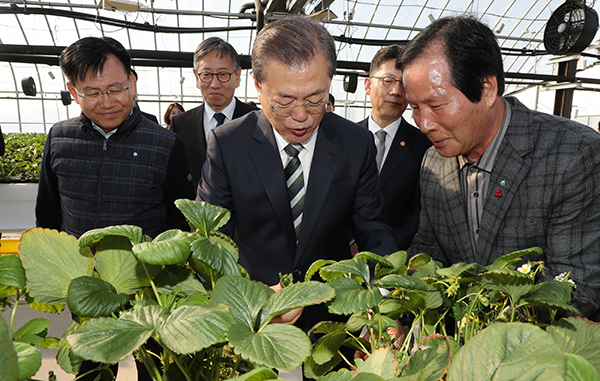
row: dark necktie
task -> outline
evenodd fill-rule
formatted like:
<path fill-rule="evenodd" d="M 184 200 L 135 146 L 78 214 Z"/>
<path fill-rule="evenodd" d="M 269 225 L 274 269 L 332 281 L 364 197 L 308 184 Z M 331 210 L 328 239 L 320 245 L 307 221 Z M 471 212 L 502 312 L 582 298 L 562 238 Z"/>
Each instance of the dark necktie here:
<path fill-rule="evenodd" d="M 288 190 L 292 212 L 294 227 L 296 233 L 296 237 L 298 237 L 302 220 L 304 201 L 305 191 L 302 166 L 298 156 L 300 151 L 295 146 L 290 143 L 284 149 L 287 155 L 290 156 L 290 160 L 284 169 Z M 302 145 L 296 145 L 301 149 Z"/>
<path fill-rule="evenodd" d="M 222 113 L 219 112 L 214 114 L 214 117 L 217 122 L 216 126 L 219 126 L 223 124 L 226 118 L 226 116 Z"/>
<path fill-rule="evenodd" d="M 383 158 L 385 150 L 385 139 L 387 135 L 386 131 L 382 129 L 375 133 L 376 147 L 377 151 L 376 158 L 377 167 L 380 172 L 383 164 Z"/>

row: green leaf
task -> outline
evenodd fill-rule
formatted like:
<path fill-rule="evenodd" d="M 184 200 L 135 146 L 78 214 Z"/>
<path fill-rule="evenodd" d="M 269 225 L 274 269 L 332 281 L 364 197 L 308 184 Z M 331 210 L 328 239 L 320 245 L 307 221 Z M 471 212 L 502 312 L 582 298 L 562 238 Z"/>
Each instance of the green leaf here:
<path fill-rule="evenodd" d="M 360 331 L 364 327 L 372 328 L 378 331 L 380 326 L 380 322 L 377 318 L 377 316 L 374 316 L 369 319 L 365 311 L 361 310 L 351 316 L 348 320 L 346 327 L 350 332 L 356 332 Z M 396 321 L 386 316 L 381 315 L 381 330 L 384 331 L 389 327 L 396 327 L 397 325 Z"/>
<path fill-rule="evenodd" d="M 164 270 L 157 275 L 154 280 L 158 293 L 171 293 L 178 287 L 183 294 L 188 295 L 198 293 L 206 294 L 206 291 L 203 285 L 193 273 L 187 269 L 176 266 L 166 266 Z"/>
<path fill-rule="evenodd" d="M 217 230 L 225 224 L 230 219 L 230 213 L 227 209 L 204 202 L 199 202 L 186 199 L 180 199 L 175 201 L 176 207 L 181 211 L 188 221 L 190 225 L 194 230 L 199 232 L 202 236 L 207 237 L 210 231 Z"/>
<path fill-rule="evenodd" d="M 582 357 L 574 354 L 565 353 L 567 360 L 567 368 L 566 375 L 564 379 L 566 381 L 578 381 L 582 380 L 589 381 L 600 381 L 600 375 L 592 365 L 586 360 Z"/>
<path fill-rule="evenodd" d="M 527 249 L 516 251 L 502 256 L 498 258 L 490 265 L 486 267 L 488 271 L 504 269 L 521 262 L 521 257 L 527 255 L 542 255 L 542 249 L 538 247 L 533 247 Z"/>
<path fill-rule="evenodd" d="M 142 262 L 153 265 L 173 265 L 185 262 L 190 255 L 190 245 L 196 239 L 195 235 L 187 232 L 183 232 L 175 229 L 171 229 L 160 234 L 151 242 L 144 242 L 134 245 L 132 250 L 136 257 Z"/>
<path fill-rule="evenodd" d="M 68 373 L 76 374 L 79 370 L 83 360 L 82 358 L 74 354 L 67 340 L 68 335 L 80 325 L 75 321 L 71 321 L 65 330 L 64 335 L 60 339 L 58 345 L 58 352 L 56 358 L 57 362 L 64 371 Z"/>
<path fill-rule="evenodd" d="M 408 266 L 408 270 L 418 270 L 432 261 L 431 257 L 423 253 L 420 253 L 415 255 L 409 259 Z"/>
<path fill-rule="evenodd" d="M 428 287 L 427 283 L 421 279 L 412 276 L 395 274 L 390 274 L 374 282 L 374 286 L 385 288 L 395 288 L 417 290 L 421 290 L 425 291 Z"/>
<path fill-rule="evenodd" d="M 97 270 L 100 278 L 106 281 L 114 286 L 118 293 L 132 294 L 137 290 L 141 288 L 150 286 L 149 280 L 140 261 L 134 256 L 131 250 L 132 247 L 130 241 L 126 237 L 108 236 L 101 240 L 97 248 L 95 256 Z M 157 270 L 148 265 L 149 272 L 153 273 Z"/>
<path fill-rule="evenodd" d="M 308 336 L 301 330 L 295 326 L 283 324 L 270 324 L 256 334 L 249 327 L 242 323 L 237 323 L 228 328 L 228 336 L 230 341 L 230 345 L 235 349 L 235 353 L 250 361 L 263 366 L 285 370 L 289 370 L 299 367 L 310 354 L 311 346 Z"/>
<path fill-rule="evenodd" d="M 600 373 L 600 346 L 597 344 L 600 343 L 600 324 L 591 321 L 580 317 L 572 317 L 567 319 L 562 319 L 553 325 L 547 327 L 546 331 L 552 337 L 556 343 L 564 352 L 578 355 L 584 358 Z"/>
<path fill-rule="evenodd" d="M 305 281 L 307 281 L 311 280 L 314 275 L 323 267 L 337 262 L 333 260 L 329 260 L 319 259 L 314 262 L 311 265 L 307 271 L 305 275 Z"/>
<path fill-rule="evenodd" d="M 339 315 L 349 315 L 367 308 L 372 308 L 379 303 L 382 297 L 381 293 L 378 288 L 368 289 L 364 289 L 358 282 L 351 278 L 339 277 L 328 282 L 328 285 L 334 288 L 336 297 L 329 306 L 329 312 Z"/>
<path fill-rule="evenodd" d="M 410 357 L 407 365 L 402 372 L 402 379 L 418 381 L 437 381 L 441 379 L 446 372 L 446 370 L 450 363 L 450 348 L 447 339 L 439 335 L 435 335 L 426 339 L 418 346 L 418 350 Z"/>
<path fill-rule="evenodd" d="M 331 373 L 319 379 L 319 381 L 348 381 L 353 380 L 354 376 L 354 374 L 350 372 L 350 371 L 346 369 L 343 369 L 337 372 Z"/>
<path fill-rule="evenodd" d="M 43 337 L 45 337 L 47 332 L 47 328 L 52 324 L 52 321 L 41 318 L 34 318 L 26 323 L 13 334 L 13 339 L 17 339 L 29 335 L 38 335 L 43 334 Z"/>
<path fill-rule="evenodd" d="M 348 273 L 359 278 L 367 283 L 371 282 L 370 281 L 369 268 L 366 259 L 360 257 L 356 257 L 348 260 L 343 260 L 320 269 L 320 275 L 324 280 L 328 281 L 338 277 L 346 276 Z"/>
<path fill-rule="evenodd" d="M 327 334 L 333 332 L 340 331 L 345 331 L 346 324 L 342 322 L 325 321 L 321 321 L 313 326 L 308 333 L 310 337 L 315 334 Z"/>
<path fill-rule="evenodd" d="M 384 257 L 371 252 L 370 252 L 364 251 L 366 252 L 361 252 L 355 255 L 355 258 L 360 257 L 365 259 L 370 262 L 373 262 L 377 264 L 381 267 L 388 268 L 393 268 L 393 264 Z"/>
<path fill-rule="evenodd" d="M 158 305 L 147 305 L 128 310 L 120 315 L 120 319 L 130 321 L 138 324 L 150 330 L 156 330 L 164 325 L 171 313 L 165 308 Z"/>
<path fill-rule="evenodd" d="M 159 328 L 158 333 L 162 343 L 175 352 L 181 354 L 186 354 L 201 350 L 219 343 L 223 343 L 227 341 L 226 334 L 228 327 L 234 323 L 234 319 L 230 312 L 223 306 L 210 308 L 203 306 L 184 305 L 179 307 L 168 317 L 163 326 Z"/>
<path fill-rule="evenodd" d="M 342 357 L 337 353 L 331 360 L 325 363 L 320 365 L 315 362 L 311 356 L 303 363 L 304 376 L 308 378 L 322 380 L 324 375 L 328 373 L 338 365 L 342 361 Z"/>
<path fill-rule="evenodd" d="M 0 255 L 0 285 L 4 285 L 14 287 L 18 289 L 22 289 L 25 288 L 25 271 L 21 264 L 21 260 L 15 255 L 8 254 L 6 255 Z"/>
<path fill-rule="evenodd" d="M 228 275 L 241 275 L 237 264 L 238 256 L 237 252 L 232 253 L 227 241 L 217 236 L 211 236 L 209 237 L 199 237 L 193 242 L 191 247 L 193 254 L 193 258 L 198 260 L 204 263 L 214 270 L 219 274 L 223 276 Z"/>
<path fill-rule="evenodd" d="M 152 329 L 129 320 L 110 318 L 98 318 L 87 321 L 67 336 L 67 340 L 74 353 L 83 358 L 97 362 L 115 364 L 123 360 L 146 342 L 151 335 L 153 331 Z"/>
<path fill-rule="evenodd" d="M 346 339 L 347 335 L 345 331 L 336 331 L 320 337 L 314 345 L 311 354 L 312 358 L 317 365 L 322 365 L 332 360 Z"/>
<path fill-rule="evenodd" d="M 319 282 L 309 281 L 307 282 L 293 284 L 280 290 L 271 296 L 265 304 L 261 312 L 259 321 L 260 329 L 273 318 L 278 315 L 292 310 L 297 308 L 314 305 L 326 302 L 332 299 L 335 295 L 334 290 L 329 286 Z"/>
<path fill-rule="evenodd" d="M 37 372 L 40 368 L 42 364 L 42 359 L 41 352 L 34 347 L 28 344 L 16 342 L 12 344 L 14 344 L 14 349 L 17 355 L 18 361 L 19 376 L 18 377 L 19 380 L 24 380 L 33 377 Z M 2 371 L 4 374 L 4 369 Z"/>
<path fill-rule="evenodd" d="M 424 265 L 419 267 L 412 275 L 414 277 L 419 278 L 423 278 L 434 277 L 438 269 L 438 266 L 437 266 L 435 261 L 431 260 L 429 262 Z"/>
<path fill-rule="evenodd" d="M 0 368 L 2 371 L 3 380 L 12 381 L 16 381 L 18 378 L 19 372 L 17 355 L 14 348 L 13 343 L 9 335 L 8 328 L 4 320 L 5 319 L 0 319 Z"/>
<path fill-rule="evenodd" d="M 392 264 L 392 268 L 378 267 L 376 272 L 375 279 L 378 279 L 386 275 L 394 273 L 394 274 L 405 275 L 407 274 L 406 261 L 407 263 L 407 255 L 406 251 L 399 251 L 389 255 L 384 258 Z"/>
<path fill-rule="evenodd" d="M 230 379 L 230 381 L 259 381 L 277 379 L 279 375 L 271 369 L 267 368 L 258 368 L 253 370 L 236 378 Z"/>
<path fill-rule="evenodd" d="M 534 285 L 529 293 L 525 297 L 527 300 L 532 302 L 537 301 L 548 301 L 562 303 L 568 303 L 571 299 L 571 293 L 572 289 L 569 283 L 554 281 L 553 280 Z"/>
<path fill-rule="evenodd" d="M 515 302 L 530 291 L 533 287 L 534 281 L 530 276 L 517 271 L 506 269 L 502 269 L 500 270 L 493 270 L 483 274 L 481 283 L 482 287 L 489 289 L 500 291 L 508 295 Z"/>
<path fill-rule="evenodd" d="M 84 247 L 89 246 L 108 236 L 118 236 L 127 238 L 131 243 L 132 245 L 142 243 L 142 229 L 139 227 L 131 225 L 120 225 L 118 226 L 112 226 L 90 230 L 84 233 L 79 239 L 79 246 Z"/>
<path fill-rule="evenodd" d="M 191 294 L 182 305 L 196 305 L 200 306 L 201 305 L 205 305 L 209 303 L 209 300 L 207 295 L 200 294 L 198 293 L 194 293 L 196 294 Z"/>
<path fill-rule="evenodd" d="M 27 302 L 30 306 L 33 309 L 37 311 L 44 312 L 55 313 L 59 313 L 63 311 L 66 305 L 62 304 L 44 304 L 36 302 L 28 295 L 25 296 Z"/>
<path fill-rule="evenodd" d="M 367 360 L 366 360 L 357 367 L 357 372 L 362 373 L 369 373 L 377 375 L 384 379 L 387 379 L 395 377 L 399 368 L 399 364 L 393 352 L 390 348 L 379 348 L 371 353 Z"/>
<path fill-rule="evenodd" d="M 496 323 L 481 331 L 466 343 L 453 358 L 449 369 L 447 381 L 463 380 L 562 380 L 564 376 L 566 367 L 566 357 L 549 335 L 538 327 L 531 324 L 519 323 Z"/>
<path fill-rule="evenodd" d="M 101 279 L 87 276 L 83 276 L 73 280 L 70 285 L 67 300 L 70 311 L 76 315 L 86 317 L 106 317 L 124 307 L 129 301 L 128 295 L 121 293 L 117 293 L 115 288 L 109 283 Z"/>
<path fill-rule="evenodd" d="M 437 270 L 438 274 L 445 277 L 464 277 L 472 275 L 474 273 L 480 273 L 488 271 L 485 267 L 477 263 L 473 263 L 469 264 L 462 262 L 456 263 L 447 268 L 442 268 Z"/>
<path fill-rule="evenodd" d="M 48 229 L 34 228 L 23 233 L 20 244 L 21 259 L 26 272 L 30 296 L 38 303 L 49 304 L 66 304 L 69 285 L 73 279 L 83 276 L 92 276 L 94 267 L 94 260 L 89 248 L 80 248 L 75 237 L 63 232 Z"/>
<path fill-rule="evenodd" d="M 231 312 L 237 321 L 244 323 L 249 329 L 253 330 L 259 313 L 261 309 L 269 297 L 271 291 L 266 285 L 237 276 L 226 276 L 219 279 L 216 284 L 211 296 L 211 303 L 223 304 L 230 308 Z"/>

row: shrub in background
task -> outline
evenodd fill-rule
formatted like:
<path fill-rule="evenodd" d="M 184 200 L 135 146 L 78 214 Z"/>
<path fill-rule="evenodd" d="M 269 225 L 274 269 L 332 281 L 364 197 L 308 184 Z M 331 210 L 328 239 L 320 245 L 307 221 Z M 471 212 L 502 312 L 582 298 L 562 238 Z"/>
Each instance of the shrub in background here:
<path fill-rule="evenodd" d="M 4 135 L 6 152 L 4 156 L 0 156 L 0 183 L 27 182 L 39 182 L 40 170 L 43 151 L 47 135 L 43 133 L 9 133 Z"/>

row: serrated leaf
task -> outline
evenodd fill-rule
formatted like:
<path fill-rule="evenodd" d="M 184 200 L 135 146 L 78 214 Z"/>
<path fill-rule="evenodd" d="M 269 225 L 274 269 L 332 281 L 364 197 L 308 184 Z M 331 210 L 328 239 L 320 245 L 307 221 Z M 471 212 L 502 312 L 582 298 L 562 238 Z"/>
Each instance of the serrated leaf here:
<path fill-rule="evenodd" d="M 3 319 L 0 319 L 0 368 L 2 371 L 2 375 L 6 380 L 13 381 L 18 379 L 19 372 L 17 355 L 14 349 L 13 343 L 9 335 L 8 328 Z"/>
<path fill-rule="evenodd" d="M 427 278 L 434 277 L 438 269 L 436 265 L 435 261 L 431 260 L 429 262 L 419 267 L 412 275 L 414 277 L 424 279 L 422 278 Z M 410 271 L 410 266 L 409 269 Z"/>
<path fill-rule="evenodd" d="M 311 356 L 314 362 L 319 365 L 322 365 L 332 360 L 346 339 L 347 335 L 345 331 L 336 331 L 325 335 L 319 338 L 313 346 Z"/>
<path fill-rule="evenodd" d="M 365 311 L 359 311 L 351 316 L 348 320 L 346 327 L 350 332 L 356 332 L 361 331 L 363 327 L 372 328 L 379 332 L 380 325 L 383 332 L 389 327 L 396 327 L 397 325 L 396 321 L 386 316 L 381 315 L 379 320 L 377 316 L 373 316 L 369 320 Z"/>
<path fill-rule="evenodd" d="M 59 313 L 63 311 L 66 305 L 62 304 L 44 304 L 36 302 L 28 295 L 26 295 L 25 298 L 30 307 L 36 311 L 54 313 Z"/>
<path fill-rule="evenodd" d="M 4 285 L 14 287 L 18 289 L 23 289 L 25 286 L 25 271 L 21 264 L 21 260 L 15 255 L 8 254 L 4 255 L 0 255 L 0 285 Z"/>
<path fill-rule="evenodd" d="M 158 333 L 162 343 L 175 352 L 181 354 L 188 354 L 211 346 L 220 343 L 224 343 L 227 339 L 226 334 L 228 327 L 234 323 L 234 319 L 230 312 L 223 306 L 210 308 L 205 306 L 184 305 L 177 308 L 173 312 L 166 320 L 163 326 L 158 329 Z"/>
<path fill-rule="evenodd" d="M 144 242 L 134 245 L 132 249 L 135 256 L 142 262 L 153 265 L 174 265 L 182 263 L 186 261 L 190 255 L 190 245 L 197 238 L 193 234 L 173 229 L 162 233 L 155 238 L 152 242 Z"/>
<path fill-rule="evenodd" d="M 359 257 L 340 261 L 327 266 L 320 269 L 319 273 L 322 278 L 327 281 L 350 274 L 363 280 L 364 282 L 369 283 L 370 281 L 369 268 L 366 259 Z"/>
<path fill-rule="evenodd" d="M 237 252 L 233 253 L 229 251 L 229 247 L 228 242 L 217 236 L 210 236 L 208 237 L 197 237 L 191 246 L 193 258 L 202 262 L 222 276 L 229 275 L 241 275 L 237 264 L 238 256 Z"/>
<path fill-rule="evenodd" d="M 349 315 L 367 308 L 372 308 L 379 303 L 382 297 L 381 293 L 378 288 L 368 289 L 363 288 L 355 279 L 338 277 L 328 282 L 328 285 L 334 288 L 336 297 L 329 306 L 330 312 L 339 315 Z"/>
<path fill-rule="evenodd" d="M 142 243 L 142 229 L 139 227 L 131 225 L 121 225 L 117 226 L 113 226 L 89 230 L 80 236 L 79 241 L 79 246 L 84 247 L 89 246 L 105 237 L 112 236 L 118 236 L 127 238 L 131 243 L 132 245 Z"/>
<path fill-rule="evenodd" d="M 86 317 L 96 317 L 109 316 L 113 313 L 124 307 L 129 301 L 128 295 L 121 293 L 117 293 L 115 288 L 109 283 L 103 280 L 96 278 L 87 276 L 83 276 L 73 280 L 70 285 L 67 299 L 67 303 L 71 312 L 76 315 Z"/>
<path fill-rule="evenodd" d="M 25 335 L 21 337 L 13 340 L 15 342 L 24 343 L 36 347 L 43 343 L 44 342 L 44 338 L 40 336 L 36 335 Z"/>
<path fill-rule="evenodd" d="M 13 345 L 18 358 L 19 380 L 24 380 L 33 377 L 37 372 L 40 368 L 42 364 L 42 359 L 41 352 L 34 347 L 28 344 L 16 342 L 14 342 Z M 2 371 L 4 377 L 4 368 Z"/>
<path fill-rule="evenodd" d="M 23 232 L 20 244 L 20 254 L 26 274 L 30 296 L 38 303 L 47 304 L 66 304 L 69 285 L 73 279 L 83 276 L 92 276 L 94 268 L 94 260 L 89 248 L 80 248 L 75 237 L 63 232 L 47 229 L 35 228 Z"/>
<path fill-rule="evenodd" d="M 369 373 L 377 375 L 384 379 L 394 378 L 398 372 L 399 364 L 393 352 L 390 348 L 379 348 L 371 353 L 371 355 L 361 364 L 357 368 L 357 372 L 362 373 Z"/>
<path fill-rule="evenodd" d="M 236 323 L 228 329 L 228 335 L 231 345 L 237 354 L 250 361 L 263 366 L 285 370 L 289 370 L 299 367 L 310 354 L 311 346 L 308 336 L 301 330 L 295 326 L 283 324 L 270 324 L 258 333 L 254 333 L 249 327 L 242 323 Z"/>
<path fill-rule="evenodd" d="M 225 224 L 230 219 L 230 213 L 227 209 L 204 202 L 199 202 L 186 199 L 179 199 L 175 201 L 176 207 L 181 211 L 188 221 L 190 225 L 194 230 L 199 232 L 202 236 L 207 237 L 210 231 L 217 230 Z"/>
<path fill-rule="evenodd" d="M 588 381 L 600 381 L 600 374 L 596 370 L 587 360 L 580 356 L 568 353 L 564 353 L 567 359 L 567 367 L 566 374 L 564 380 L 567 381 L 579 381 L 583 380 Z"/>
<path fill-rule="evenodd" d="M 138 289 L 150 286 L 150 283 L 142 264 L 131 251 L 132 245 L 126 237 L 108 236 L 100 241 L 95 254 L 96 266 L 100 278 L 106 281 L 114 286 L 118 293 L 132 294 Z M 148 266 L 150 274 L 156 272 L 155 268 Z"/>
<path fill-rule="evenodd" d="M 437 381 L 441 379 L 446 372 L 446 370 L 450 363 L 451 356 L 449 344 L 446 338 L 440 335 L 436 335 L 427 338 L 419 344 L 418 349 L 409 359 L 407 364 L 402 373 L 402 379 L 418 381 Z"/>
<path fill-rule="evenodd" d="M 353 379 L 354 378 L 354 374 L 350 372 L 350 371 L 346 369 L 343 369 L 337 372 L 331 373 L 319 379 L 319 381 L 349 381 Z"/>
<path fill-rule="evenodd" d="M 331 360 L 323 364 L 319 365 L 310 357 L 305 361 L 303 365 L 304 375 L 306 378 L 323 380 L 326 376 L 324 377 L 322 376 L 328 373 L 338 365 L 342 360 L 341 356 L 337 353 Z"/>
<path fill-rule="evenodd" d="M 452 359 L 447 378 L 448 381 L 461 380 L 491 380 L 500 374 L 504 380 L 548 380 L 563 379 L 566 367 L 566 358 L 563 353 L 548 334 L 535 325 L 522 323 L 497 323 L 481 331 L 467 342 Z"/>
<path fill-rule="evenodd" d="M 154 279 L 157 290 L 160 293 L 171 293 L 175 288 L 179 287 L 181 293 L 188 295 L 196 293 L 201 293 L 205 294 L 206 290 L 202 284 L 192 272 L 184 268 L 176 266 L 166 266 L 164 270 L 159 273 Z"/>
<path fill-rule="evenodd" d="M 41 348 L 54 350 L 58 349 L 59 340 L 58 338 L 50 337 L 45 337 L 42 343 L 37 346 Z"/>
<path fill-rule="evenodd" d="M 164 325 L 165 322 L 170 315 L 170 312 L 164 307 L 157 305 L 146 305 L 131 310 L 131 309 L 121 314 L 120 319 L 130 321 L 138 324 L 149 330 L 155 330 Z"/>
<path fill-rule="evenodd" d="M 182 305 L 197 305 L 199 306 L 208 304 L 210 300 L 209 299 L 207 295 L 199 294 L 200 293 L 196 293 L 191 295 L 190 295 Z"/>
<path fill-rule="evenodd" d="M 438 269 L 437 272 L 440 275 L 446 277 L 464 277 L 471 274 L 476 273 L 480 273 L 488 271 L 485 267 L 477 263 L 473 263 L 469 264 L 462 262 L 458 263 L 453 263 L 450 267 Z"/>
<path fill-rule="evenodd" d="M 371 252 L 364 251 L 356 254 L 354 258 L 359 257 L 366 259 L 368 262 L 372 262 L 377 264 L 381 267 L 389 268 L 393 268 L 393 264 L 390 262 L 384 257 Z"/>
<path fill-rule="evenodd" d="M 562 319 L 558 322 L 546 328 L 546 332 L 552 337 L 554 341 L 564 352 L 578 355 L 584 358 L 600 373 L 600 346 L 597 344 L 600 343 L 600 324 L 581 317 L 573 317 L 566 319 Z"/>
<path fill-rule="evenodd" d="M 415 255 L 409 259 L 408 266 L 408 270 L 417 270 L 426 265 L 432 261 L 431 257 L 423 253 L 420 253 Z"/>
<path fill-rule="evenodd" d="M 390 274 L 374 282 L 374 286 L 385 288 L 395 288 L 417 290 L 427 290 L 428 286 L 426 282 L 421 279 L 412 276 L 395 274 Z"/>
<path fill-rule="evenodd" d="M 499 270 L 493 270 L 483 274 L 481 284 L 485 288 L 500 291 L 508 295 L 515 302 L 530 291 L 532 289 L 534 282 L 527 274 L 520 273 L 520 272 L 507 269 L 501 269 Z"/>
<path fill-rule="evenodd" d="M 311 280 L 314 275 L 323 267 L 337 262 L 333 260 L 331 260 L 319 259 L 314 262 L 311 265 L 307 271 L 305 275 L 305 279 L 303 280 L 307 281 Z"/>
<path fill-rule="evenodd" d="M 34 318 L 26 323 L 13 334 L 13 339 L 17 339 L 29 335 L 38 335 L 42 333 L 47 332 L 47 328 L 52 324 L 52 321 L 41 318 Z"/>
<path fill-rule="evenodd" d="M 277 379 L 279 375 L 271 369 L 267 368 L 258 368 L 251 371 L 240 376 L 229 380 L 232 381 L 259 381 Z"/>
<path fill-rule="evenodd" d="M 74 354 L 71 348 L 66 339 L 69 333 L 70 333 L 80 325 L 75 321 L 71 321 L 65 330 L 64 335 L 60 339 L 58 345 L 58 352 L 56 358 L 57 362 L 64 371 L 68 373 L 76 374 L 79 370 L 83 360 L 82 358 Z"/>
<path fill-rule="evenodd" d="M 569 283 L 554 281 L 553 280 L 534 285 L 529 293 L 523 297 L 529 302 L 540 301 L 548 301 L 560 303 L 568 303 L 571 299 L 571 295 L 572 289 Z"/>
<path fill-rule="evenodd" d="M 337 331 L 341 330 L 345 330 L 346 324 L 342 322 L 325 321 L 321 321 L 313 326 L 309 331 L 308 335 L 311 336 L 315 334 L 326 334 Z"/>
<path fill-rule="evenodd" d="M 503 269 L 513 265 L 521 262 L 521 257 L 527 255 L 542 255 L 542 249 L 538 247 L 533 247 L 527 249 L 516 251 L 502 256 L 498 258 L 490 265 L 486 266 L 488 271 L 497 270 Z"/>
<path fill-rule="evenodd" d="M 77 355 L 85 359 L 97 362 L 115 364 L 123 360 L 146 342 L 151 335 L 153 330 L 147 327 L 131 321 L 123 319 L 107 318 L 98 318 L 87 321 L 67 336 L 67 340 L 73 351 Z"/>
<path fill-rule="evenodd" d="M 260 311 L 267 300 L 271 291 L 266 285 L 237 276 L 226 276 L 219 279 L 216 284 L 211 296 L 211 303 L 227 305 L 236 320 L 245 324 L 249 329 L 253 330 Z"/>
<path fill-rule="evenodd" d="M 278 315 L 292 310 L 298 308 L 314 305 L 326 302 L 332 299 L 335 295 L 334 290 L 329 286 L 319 282 L 309 281 L 300 283 L 293 284 L 280 290 L 271 296 L 264 305 L 261 312 L 259 321 L 260 329 L 273 318 Z"/>
<path fill-rule="evenodd" d="M 385 257 L 386 260 L 392 264 L 392 268 L 378 267 L 376 269 L 375 279 L 378 279 L 386 275 L 394 273 L 394 274 L 407 275 L 406 261 L 407 263 L 407 255 L 406 251 L 398 251 Z"/>

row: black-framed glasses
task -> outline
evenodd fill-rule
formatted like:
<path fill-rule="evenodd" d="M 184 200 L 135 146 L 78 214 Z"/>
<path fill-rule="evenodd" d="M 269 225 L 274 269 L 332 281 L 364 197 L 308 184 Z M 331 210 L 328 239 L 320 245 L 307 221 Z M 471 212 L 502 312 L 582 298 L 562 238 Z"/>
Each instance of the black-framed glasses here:
<path fill-rule="evenodd" d="M 373 78 L 380 79 L 384 87 L 388 87 L 389 88 L 395 86 L 396 82 L 397 83 L 403 84 L 401 80 L 394 79 L 396 78 L 392 76 L 385 76 L 381 77 L 377 76 L 372 76 L 369 78 Z"/>
<path fill-rule="evenodd" d="M 290 116 L 294 114 L 299 106 L 304 107 L 305 111 L 310 114 L 319 114 L 324 113 L 326 109 L 331 103 L 323 101 L 311 102 L 307 102 L 304 104 L 298 105 L 292 102 L 283 104 L 275 102 L 273 99 L 263 93 L 266 97 L 275 103 L 275 105 L 273 105 L 267 100 L 271 108 L 275 114 L 279 116 L 284 117 Z"/>
<path fill-rule="evenodd" d="M 99 100 L 102 95 L 106 95 L 111 98 L 116 99 L 124 95 L 126 90 L 130 89 L 130 86 L 125 86 L 121 84 L 111 85 L 105 92 L 96 89 L 87 91 L 83 93 L 80 93 L 75 89 L 79 97 L 87 99 L 90 101 L 94 101 Z"/>
<path fill-rule="evenodd" d="M 215 75 L 220 83 L 226 83 L 230 81 L 231 77 L 236 71 L 235 70 L 232 72 L 222 71 L 217 73 L 213 73 L 208 71 L 203 71 L 198 74 L 198 76 L 201 82 L 206 83 L 210 83 Z"/>

